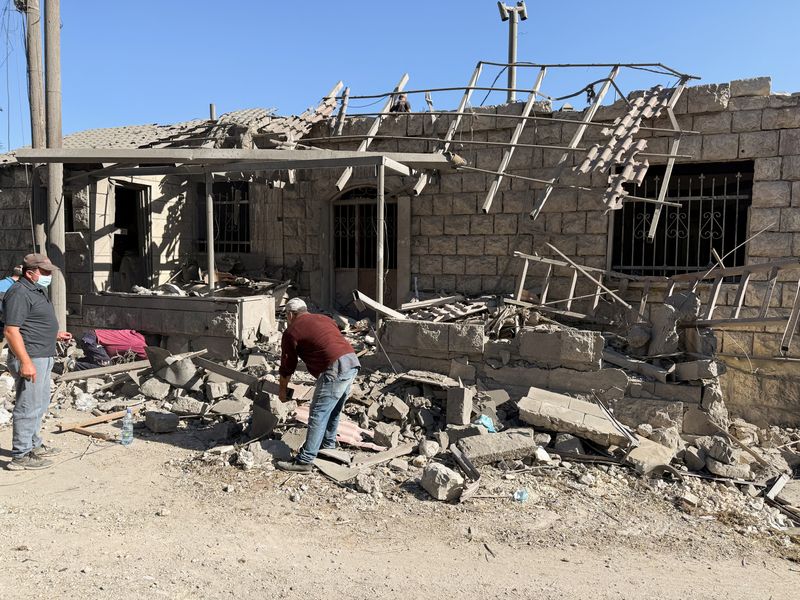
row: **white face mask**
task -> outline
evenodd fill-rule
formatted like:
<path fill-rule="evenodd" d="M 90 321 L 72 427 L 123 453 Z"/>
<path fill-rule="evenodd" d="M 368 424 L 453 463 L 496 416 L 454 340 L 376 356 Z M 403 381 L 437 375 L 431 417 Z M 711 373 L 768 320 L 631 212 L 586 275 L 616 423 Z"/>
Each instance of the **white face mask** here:
<path fill-rule="evenodd" d="M 52 281 L 52 275 L 40 275 L 37 281 L 35 282 L 40 286 L 41 286 L 45 288 L 49 287 Z"/>

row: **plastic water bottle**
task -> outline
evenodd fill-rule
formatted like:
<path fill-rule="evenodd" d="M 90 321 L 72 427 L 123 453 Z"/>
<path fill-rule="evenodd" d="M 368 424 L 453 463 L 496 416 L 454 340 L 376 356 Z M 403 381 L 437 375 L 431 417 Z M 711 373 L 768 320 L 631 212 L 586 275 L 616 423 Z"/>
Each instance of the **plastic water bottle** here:
<path fill-rule="evenodd" d="M 133 417 L 131 408 L 128 408 L 122 422 L 122 429 L 120 439 L 120 443 L 124 446 L 129 446 L 133 441 Z"/>
<path fill-rule="evenodd" d="M 514 492 L 513 497 L 514 502 L 524 502 L 528 499 L 529 495 L 527 489 L 521 488 Z"/>

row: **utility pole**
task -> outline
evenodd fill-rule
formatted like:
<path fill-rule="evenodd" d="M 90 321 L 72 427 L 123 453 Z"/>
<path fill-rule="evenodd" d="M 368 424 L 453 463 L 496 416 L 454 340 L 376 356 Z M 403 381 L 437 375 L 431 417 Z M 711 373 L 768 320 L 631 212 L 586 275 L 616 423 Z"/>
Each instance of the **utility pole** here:
<path fill-rule="evenodd" d="M 46 144 L 42 60 L 41 53 L 41 24 L 39 0 L 15 0 L 16 8 L 26 14 L 26 54 L 30 112 L 32 148 L 44 148 Z M 37 252 L 45 252 L 45 237 L 44 224 L 47 212 L 40 178 L 41 164 L 34 164 L 31 184 L 33 192 L 34 243 Z"/>
<path fill-rule="evenodd" d="M 519 0 L 515 6 L 507 6 L 501 1 L 497 2 L 502 22 L 509 21 L 508 60 L 508 84 L 507 103 L 514 103 L 516 100 L 516 73 L 517 51 L 517 32 L 519 19 L 523 21 L 527 19 L 527 11 L 524 0 Z"/>
<path fill-rule="evenodd" d="M 65 229 L 63 183 L 63 163 L 49 163 L 48 168 L 48 258 L 61 270 L 54 272 L 51 287 L 51 298 L 61 330 L 66 330 L 66 290 L 64 274 L 65 262 Z M 45 0 L 45 83 L 46 87 L 47 147 L 56 149 L 62 146 L 60 40 L 60 0 Z"/>

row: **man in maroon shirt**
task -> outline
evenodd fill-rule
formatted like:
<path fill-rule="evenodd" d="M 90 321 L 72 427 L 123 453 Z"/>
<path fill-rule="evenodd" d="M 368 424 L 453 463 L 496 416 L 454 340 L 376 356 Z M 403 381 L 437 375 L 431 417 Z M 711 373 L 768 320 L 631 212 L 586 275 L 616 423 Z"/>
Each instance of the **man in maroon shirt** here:
<path fill-rule="evenodd" d="M 358 372 L 360 365 L 352 347 L 344 338 L 333 320 L 324 315 L 308 313 L 306 304 L 300 298 L 292 298 L 286 305 L 287 328 L 282 335 L 282 348 L 279 397 L 282 402 L 286 401 L 288 383 L 297 366 L 298 357 L 303 360 L 308 370 L 317 380 L 310 410 L 307 436 L 302 448 L 292 461 L 278 461 L 277 466 L 282 470 L 305 473 L 311 472 L 314 461 L 320 449 L 335 449 L 338 422 L 341 412 L 349 395 L 352 382 Z"/>

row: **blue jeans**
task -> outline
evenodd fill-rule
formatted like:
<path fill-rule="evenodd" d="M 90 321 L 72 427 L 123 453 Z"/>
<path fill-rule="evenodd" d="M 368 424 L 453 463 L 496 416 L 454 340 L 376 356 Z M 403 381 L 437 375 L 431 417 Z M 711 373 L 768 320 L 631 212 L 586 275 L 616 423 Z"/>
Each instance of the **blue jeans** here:
<path fill-rule="evenodd" d="M 349 395 L 352 383 L 359 370 L 354 367 L 341 375 L 337 378 L 327 372 L 323 374 L 318 378 L 310 408 L 307 437 L 296 459 L 299 463 L 313 463 L 320 449 L 334 449 L 336 444 L 336 433 L 341 412 Z"/>
<path fill-rule="evenodd" d="M 16 357 L 10 354 L 8 363 L 9 369 L 15 379 L 16 389 L 16 398 L 13 413 L 12 457 L 17 458 L 26 456 L 30 451 L 42 446 L 42 440 L 39 435 L 43 418 L 48 409 L 51 395 L 51 373 L 54 363 L 54 358 L 32 358 L 36 371 L 36 379 L 35 383 L 20 377 L 18 373 L 20 364 Z"/>

